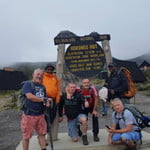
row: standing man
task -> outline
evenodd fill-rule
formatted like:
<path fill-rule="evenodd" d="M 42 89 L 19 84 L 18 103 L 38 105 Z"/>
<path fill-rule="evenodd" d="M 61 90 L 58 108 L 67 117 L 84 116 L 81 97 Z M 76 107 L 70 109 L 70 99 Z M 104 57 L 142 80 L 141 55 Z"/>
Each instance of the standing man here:
<path fill-rule="evenodd" d="M 25 105 L 23 109 L 23 111 L 21 123 L 21 128 L 23 136 L 22 145 L 23 143 L 23 150 L 28 150 L 29 148 L 29 141 L 32 136 L 34 130 L 36 130 L 37 134 L 38 134 L 38 138 L 41 149 L 42 150 L 46 150 L 46 143 L 45 136 L 47 132 L 47 127 L 44 115 L 45 102 L 46 96 L 45 88 L 41 83 L 43 75 L 43 71 L 40 69 L 36 69 L 35 71 L 34 69 L 33 77 L 32 81 L 26 81 L 23 86 L 22 91 L 22 93 L 25 97 Z M 51 101 L 50 97 L 47 101 Z M 48 105 L 47 103 L 46 105 Z"/>
<path fill-rule="evenodd" d="M 77 92 L 78 90 L 83 96 L 85 101 L 88 102 L 89 105 L 87 109 L 86 107 L 84 110 L 84 112 L 88 117 L 88 113 L 92 113 L 92 119 L 93 135 L 93 140 L 96 142 L 100 141 L 99 140 L 98 134 L 99 132 L 98 114 L 97 112 L 98 98 L 98 94 L 96 89 L 95 86 L 91 86 L 89 79 L 83 79 L 82 82 L 82 86 L 77 88 Z"/>
<path fill-rule="evenodd" d="M 140 140 L 141 135 L 140 134 L 138 125 L 133 115 L 129 110 L 124 108 L 122 101 L 118 98 L 116 98 L 112 100 L 112 104 L 114 111 L 112 115 L 112 124 L 110 128 L 108 125 L 107 130 L 109 132 L 108 139 L 108 143 L 111 144 L 126 144 L 128 146 L 128 150 L 133 149 L 131 150 L 136 150 L 136 146 L 135 142 L 139 140 Z"/>
<path fill-rule="evenodd" d="M 106 86 L 108 89 L 108 99 L 109 101 L 115 98 L 120 98 L 123 103 L 123 104 L 128 103 L 130 103 L 129 98 L 124 97 L 124 93 L 128 90 L 128 84 L 127 79 L 124 73 L 120 70 L 119 71 L 115 63 L 109 63 L 108 68 L 110 72 L 110 75 L 106 81 Z"/>
<path fill-rule="evenodd" d="M 71 138 L 73 142 L 77 142 L 78 140 L 78 131 L 77 126 L 80 122 L 81 126 L 80 127 L 82 134 L 83 145 L 88 145 L 89 143 L 87 139 L 87 117 L 86 115 L 82 113 L 83 105 L 85 106 L 83 107 L 87 107 L 87 103 L 84 103 L 84 101 L 83 97 L 80 93 L 76 91 L 76 84 L 72 83 L 69 83 L 66 88 L 66 93 L 63 93 L 63 94 L 60 101 L 59 106 L 59 122 L 63 121 L 63 108 L 66 116 L 67 116 L 68 124 L 68 134 Z"/>
<path fill-rule="evenodd" d="M 52 105 L 49 109 L 50 115 L 49 115 L 50 117 L 51 131 L 53 131 L 53 133 L 57 131 L 58 130 L 58 126 L 56 125 L 58 121 L 56 117 L 57 113 L 57 106 L 59 102 L 60 98 L 60 80 L 56 77 L 54 73 L 55 67 L 51 64 L 47 64 L 46 68 L 45 66 L 45 71 L 44 71 L 42 83 L 45 87 L 46 89 L 46 93 L 49 98 L 52 98 L 53 102 L 52 100 Z M 57 140 L 58 136 L 57 138 L 57 135 L 52 134 L 52 136 L 53 140 Z M 49 139 L 49 134 L 48 137 Z M 55 135 L 56 137 L 54 137 Z"/>

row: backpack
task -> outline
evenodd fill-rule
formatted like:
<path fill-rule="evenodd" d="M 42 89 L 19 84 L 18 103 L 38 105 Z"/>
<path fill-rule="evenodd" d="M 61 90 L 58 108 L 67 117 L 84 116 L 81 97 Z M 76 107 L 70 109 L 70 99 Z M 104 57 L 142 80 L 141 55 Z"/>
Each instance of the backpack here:
<path fill-rule="evenodd" d="M 133 81 L 132 82 L 132 77 L 130 72 L 127 68 L 123 67 L 120 67 L 120 71 L 122 71 L 125 75 L 127 79 L 128 85 L 128 89 L 125 93 L 124 91 L 124 96 L 130 98 L 135 96 L 137 89 L 136 91 L 136 87 Z"/>
<path fill-rule="evenodd" d="M 21 89 L 17 99 L 17 106 L 19 109 L 20 110 L 24 110 L 26 106 L 25 100 L 26 98 L 24 94 L 22 93 L 22 89 Z M 23 81 L 21 84 L 22 88 L 25 82 L 30 82 L 31 84 L 31 89 L 34 90 L 34 85 L 32 81 Z"/>
<path fill-rule="evenodd" d="M 133 115 L 134 116 L 139 127 L 142 129 L 146 127 L 150 127 L 150 118 L 143 115 L 143 114 L 139 109 L 134 106 L 136 105 L 130 104 L 126 104 L 124 105 L 125 109 L 128 109 Z"/>

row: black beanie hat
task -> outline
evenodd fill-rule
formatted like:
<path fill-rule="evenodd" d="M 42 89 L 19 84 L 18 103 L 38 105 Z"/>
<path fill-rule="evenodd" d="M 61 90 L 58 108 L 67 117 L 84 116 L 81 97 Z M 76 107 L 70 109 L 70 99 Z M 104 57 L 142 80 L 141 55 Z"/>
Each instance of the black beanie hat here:
<path fill-rule="evenodd" d="M 55 69 L 55 67 L 51 64 L 47 64 L 45 68 L 45 70 L 49 67 L 53 68 L 54 71 Z"/>

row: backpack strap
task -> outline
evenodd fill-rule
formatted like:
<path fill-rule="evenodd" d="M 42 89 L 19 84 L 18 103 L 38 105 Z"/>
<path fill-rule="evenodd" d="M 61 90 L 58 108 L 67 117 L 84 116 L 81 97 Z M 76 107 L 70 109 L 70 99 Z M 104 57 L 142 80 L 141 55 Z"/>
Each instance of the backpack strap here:
<path fill-rule="evenodd" d="M 33 90 L 35 90 L 35 86 L 33 82 L 34 81 L 29 80 L 28 81 L 24 81 L 30 83 L 31 86 L 31 90 L 35 91 Z M 44 90 L 45 93 L 46 91 L 46 90 L 45 86 L 41 84 L 41 85 Z"/>
<path fill-rule="evenodd" d="M 29 80 L 25 81 L 24 80 L 21 84 L 22 87 L 25 83 L 30 83 L 31 85 L 31 89 L 34 90 L 35 88 L 34 89 L 34 85 L 33 81 Z"/>
<path fill-rule="evenodd" d="M 31 84 L 31 90 L 34 90 L 35 88 L 33 81 L 29 81 Z"/>
<path fill-rule="evenodd" d="M 116 115 L 117 117 L 117 112 L 115 110 L 115 115 L 114 113 L 115 116 L 116 121 L 117 119 L 116 125 L 116 129 L 120 129 L 120 127 L 119 122 L 122 118 L 124 122 L 125 121 L 124 114 L 124 109 L 121 114 L 121 118 L 117 118 Z"/>
<path fill-rule="evenodd" d="M 28 112 L 28 110 L 36 113 L 41 112 L 40 110 L 35 110 L 31 108 L 27 105 L 25 101 L 24 100 L 24 104 L 27 110 Z M 29 80 L 28 81 L 24 81 L 23 84 L 26 82 L 27 84 L 27 82 L 30 83 L 31 87 L 31 90 L 34 91 L 35 87 L 33 81 Z M 46 92 L 46 90 L 45 85 L 44 87 L 41 83 L 42 88 L 43 86 L 44 92 Z M 25 95 L 23 96 L 26 98 L 27 98 Z"/>
<path fill-rule="evenodd" d="M 128 108 L 124 108 L 122 115 L 123 115 L 123 120 L 125 121 L 124 113 L 126 109 L 127 110 L 130 111 L 135 119 L 136 121 L 136 119 L 133 114 Z M 135 124 L 136 123 L 131 124 L 134 125 L 138 127 L 140 126 L 138 125 L 137 124 L 139 123 Z"/>

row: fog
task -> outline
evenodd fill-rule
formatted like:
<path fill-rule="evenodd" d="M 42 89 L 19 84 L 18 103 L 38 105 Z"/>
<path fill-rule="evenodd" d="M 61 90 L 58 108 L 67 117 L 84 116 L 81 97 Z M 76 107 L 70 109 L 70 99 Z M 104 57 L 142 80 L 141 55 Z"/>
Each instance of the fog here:
<path fill-rule="evenodd" d="M 142 0 L 129 0 L 123 1 L 117 0 L 113 1 L 107 0 L 95 0 L 91 1 L 83 0 L 82 1 L 78 0 L 74 1 L 70 0 L 43 0 L 45 1 L 37 0 L 0 0 L 0 16 L 1 20 L 0 27 L 0 53 L 1 51 L 0 60 L 0 66 L 18 62 L 56 61 L 57 55 L 57 46 L 54 45 L 54 38 L 59 32 L 64 30 L 68 30 L 80 36 L 88 35 L 92 32 L 97 32 L 100 34 L 110 34 L 111 36 L 110 44 L 113 57 L 120 59 L 126 59 L 136 57 L 145 53 L 150 52 L 150 44 L 149 40 L 150 30 L 150 10 L 149 8 L 150 4 L 149 0 L 140 1 Z"/>

